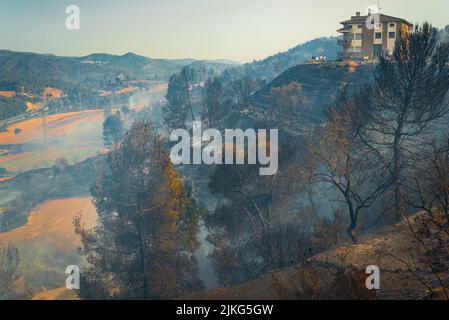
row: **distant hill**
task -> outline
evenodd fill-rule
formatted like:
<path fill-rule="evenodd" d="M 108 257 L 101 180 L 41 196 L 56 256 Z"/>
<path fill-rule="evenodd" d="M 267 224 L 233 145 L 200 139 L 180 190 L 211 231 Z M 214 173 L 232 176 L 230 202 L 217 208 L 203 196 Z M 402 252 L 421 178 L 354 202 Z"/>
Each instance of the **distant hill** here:
<path fill-rule="evenodd" d="M 24 52 L 17 52 L 6 50 L 0 50 L 0 91 L 7 92 L 16 92 L 23 90 L 39 95 L 45 87 L 57 88 L 68 96 L 68 104 L 73 103 L 80 93 L 89 104 L 94 104 L 98 91 L 112 91 L 118 79 L 157 81 L 165 81 L 173 74 L 179 72 L 182 67 L 189 65 L 207 72 L 211 69 L 218 74 L 226 70 L 237 77 L 242 75 L 270 80 L 282 72 L 315 56 L 323 55 L 331 60 L 336 58 L 338 50 L 336 38 L 319 38 L 299 45 L 285 52 L 279 53 L 262 60 L 241 65 L 237 62 L 228 60 L 162 59 L 153 59 L 135 54 L 130 52 L 123 55 L 114 55 L 102 53 L 95 53 L 81 57 L 62 57 L 53 55 Z"/>
<path fill-rule="evenodd" d="M 337 37 L 323 37 L 300 44 L 292 48 L 287 51 L 276 54 L 259 61 L 248 63 L 242 66 L 241 69 L 246 75 L 256 78 L 264 78 L 270 80 L 284 71 L 292 67 L 305 62 L 315 56 L 325 56 L 329 60 L 334 60 L 337 58 L 337 54 L 340 48 L 337 44 Z"/>
<path fill-rule="evenodd" d="M 203 67 L 207 69 L 212 69 L 219 72 L 227 68 L 238 65 L 240 63 L 227 60 L 206 60 L 184 59 L 176 59 L 172 60 L 168 59 L 152 59 L 132 53 L 127 53 L 121 56 L 118 56 L 106 54 L 93 54 L 79 58 L 80 62 L 86 64 L 91 64 L 100 65 L 104 67 L 109 67 L 121 70 L 125 73 L 141 79 L 152 80 L 166 80 L 173 74 L 179 72 L 180 68 L 188 65 L 194 68 Z"/>
<path fill-rule="evenodd" d="M 220 72 L 238 63 L 223 60 L 199 61 L 192 59 L 171 60 L 165 59 L 153 59 L 131 53 L 124 54 L 120 56 L 101 53 L 96 53 L 82 57 L 61 57 L 52 55 L 0 50 L 0 120 L 7 119 L 24 113 L 30 103 L 37 105 L 41 103 L 43 91 L 50 87 L 53 92 L 60 91 L 62 100 L 58 105 L 53 105 L 52 112 L 60 112 L 61 106 L 78 106 L 79 109 L 103 107 L 109 102 L 108 98 L 98 96 L 103 92 L 121 92 L 131 86 L 140 86 L 147 87 L 152 85 L 144 82 L 160 81 L 165 82 L 172 74 L 177 73 L 186 65 L 191 65 L 195 68 L 200 68 L 206 72 Z M 125 94 L 121 101 L 127 101 Z M 114 103 L 121 103 L 117 99 Z"/>
<path fill-rule="evenodd" d="M 132 79 L 145 80 L 167 80 L 171 74 L 178 72 L 183 66 L 200 62 L 208 68 L 223 68 L 235 65 L 235 62 L 213 61 L 199 61 L 192 59 L 173 60 L 163 59 L 153 59 L 131 53 L 124 54 L 120 56 L 101 53 L 97 53 L 82 57 L 66 57 L 0 50 L 0 90 L 17 90 L 20 85 L 30 88 L 49 86 L 61 88 L 75 82 L 86 82 L 104 81 L 122 74 Z"/>

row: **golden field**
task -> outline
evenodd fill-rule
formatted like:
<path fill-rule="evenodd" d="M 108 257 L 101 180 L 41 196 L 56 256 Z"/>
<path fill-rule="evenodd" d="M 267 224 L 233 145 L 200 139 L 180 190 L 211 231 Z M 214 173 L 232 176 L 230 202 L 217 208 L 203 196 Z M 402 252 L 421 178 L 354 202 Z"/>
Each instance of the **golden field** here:
<path fill-rule="evenodd" d="M 66 278 L 65 269 L 68 265 L 79 265 L 83 263 L 78 253 L 78 248 L 80 244 L 80 238 L 75 234 L 73 223 L 75 217 L 81 216 L 84 224 L 88 227 L 93 227 L 96 222 L 96 210 L 90 197 L 80 197 L 47 201 L 37 206 L 29 215 L 27 224 L 5 233 L 0 233 L 0 242 L 14 245 L 18 247 L 21 261 L 20 266 L 20 273 L 25 284 L 24 287 L 30 288 L 34 292 L 44 292 L 50 289 L 64 287 Z"/>
<path fill-rule="evenodd" d="M 0 132 L 0 145 L 7 146 L 0 154 L 0 167 L 6 168 L 9 172 L 16 173 L 37 168 L 46 167 L 51 165 L 59 158 L 65 158 L 72 162 L 78 162 L 95 155 L 99 152 L 104 151 L 102 138 L 103 110 L 88 110 L 86 111 L 74 112 L 50 115 L 45 118 L 41 117 L 25 120 L 14 124 L 9 127 L 7 132 Z M 16 133 L 16 129 L 21 131 Z"/>
<path fill-rule="evenodd" d="M 0 97 L 11 98 L 15 96 L 16 92 L 14 91 L 0 91 Z"/>

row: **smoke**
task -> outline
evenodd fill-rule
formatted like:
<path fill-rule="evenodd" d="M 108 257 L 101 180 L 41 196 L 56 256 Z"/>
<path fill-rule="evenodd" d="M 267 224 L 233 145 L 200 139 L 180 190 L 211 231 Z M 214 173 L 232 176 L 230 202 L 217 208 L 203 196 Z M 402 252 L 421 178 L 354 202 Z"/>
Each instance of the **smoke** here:
<path fill-rule="evenodd" d="M 131 95 L 129 99 L 128 104 L 129 109 L 133 110 L 138 111 L 146 107 L 151 107 L 151 104 L 154 98 L 150 91 L 143 90 L 140 90 L 136 91 Z"/>

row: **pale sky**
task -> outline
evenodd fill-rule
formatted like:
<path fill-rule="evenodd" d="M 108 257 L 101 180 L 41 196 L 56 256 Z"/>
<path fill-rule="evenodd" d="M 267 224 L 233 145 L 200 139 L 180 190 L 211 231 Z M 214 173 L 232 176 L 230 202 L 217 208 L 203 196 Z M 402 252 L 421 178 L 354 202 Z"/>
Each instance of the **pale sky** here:
<path fill-rule="evenodd" d="M 322 36 L 336 35 L 335 30 L 339 28 L 339 22 L 347 19 L 357 11 L 365 12 L 369 5 L 377 5 L 377 0 L 192 0 L 18 0 L 0 0 L 0 48 L 18 51 L 26 51 L 71 56 L 78 56 L 98 52 L 117 54 L 132 52 L 154 58 L 229 59 L 244 62 L 263 58 L 278 52 L 286 50 L 300 43 Z M 382 13 L 407 19 L 413 23 L 427 20 L 437 27 L 442 27 L 449 24 L 449 0 L 381 0 Z M 81 12 L 81 29 L 77 31 L 70 31 L 65 28 L 65 7 L 72 4 L 78 5 Z"/>

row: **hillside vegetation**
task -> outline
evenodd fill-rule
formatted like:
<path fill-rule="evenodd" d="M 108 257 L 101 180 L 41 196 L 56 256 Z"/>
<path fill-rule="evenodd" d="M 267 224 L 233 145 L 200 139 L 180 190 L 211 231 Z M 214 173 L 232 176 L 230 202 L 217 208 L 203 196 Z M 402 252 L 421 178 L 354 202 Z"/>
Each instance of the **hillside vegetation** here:
<path fill-rule="evenodd" d="M 426 267 L 418 257 L 422 256 L 423 252 L 410 231 L 409 222 L 405 221 L 398 224 L 388 227 L 373 234 L 367 235 L 356 245 L 348 245 L 337 247 L 309 258 L 304 263 L 283 269 L 273 271 L 250 282 L 227 288 L 221 288 L 182 297 L 182 299 L 205 300 L 282 300 L 347 299 L 378 299 L 382 300 L 401 299 L 444 299 L 444 294 L 436 277 L 427 271 Z M 368 276 L 365 272 L 366 268 L 372 265 L 378 266 L 380 270 L 380 290 L 366 290 L 365 282 Z M 449 280 L 449 275 L 444 273 L 440 275 L 443 281 Z M 413 222 L 416 217 L 408 218 Z"/>

